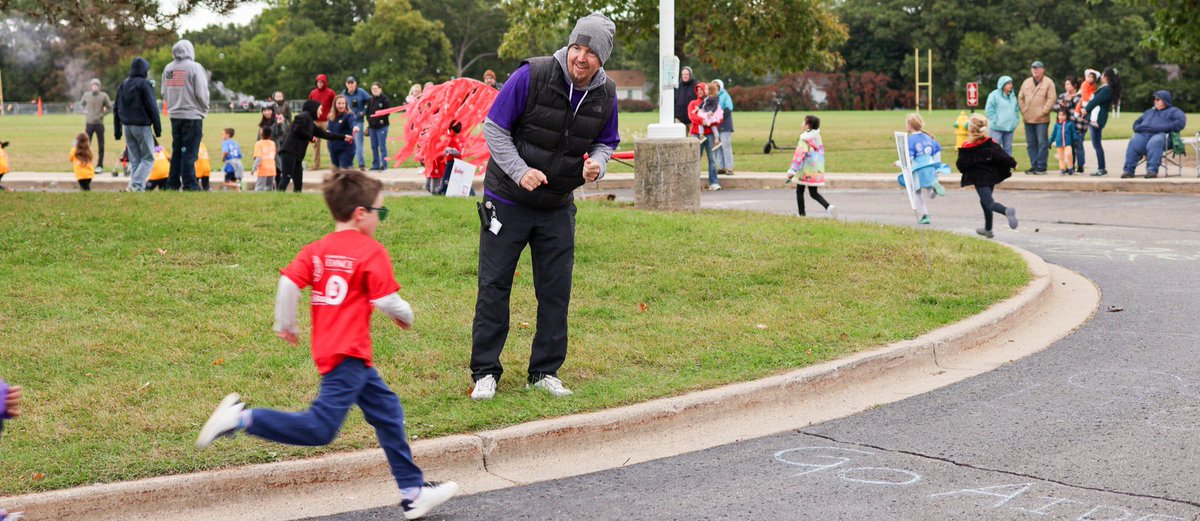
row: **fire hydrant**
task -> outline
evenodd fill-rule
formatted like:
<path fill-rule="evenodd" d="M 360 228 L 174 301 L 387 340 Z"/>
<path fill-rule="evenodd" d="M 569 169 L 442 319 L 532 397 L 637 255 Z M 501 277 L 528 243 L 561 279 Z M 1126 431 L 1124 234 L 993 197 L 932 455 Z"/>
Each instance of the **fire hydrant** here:
<path fill-rule="evenodd" d="M 966 111 L 961 111 L 959 116 L 954 124 L 955 132 L 955 148 L 961 148 L 967 137 L 968 131 L 967 132 L 968 118 Z"/>

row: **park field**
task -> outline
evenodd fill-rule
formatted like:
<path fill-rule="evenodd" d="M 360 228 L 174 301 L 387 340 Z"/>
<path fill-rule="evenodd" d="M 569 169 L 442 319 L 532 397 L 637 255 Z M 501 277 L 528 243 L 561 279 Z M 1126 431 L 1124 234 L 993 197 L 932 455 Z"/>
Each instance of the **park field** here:
<path fill-rule="evenodd" d="M 916 229 L 740 212 L 709 211 L 698 214 L 647 213 L 613 203 L 581 202 L 570 333 L 571 354 L 560 375 L 577 394 L 565 400 L 523 389 L 536 312 L 528 255 L 519 264 L 513 292 L 512 329 L 503 358 L 507 371 L 495 400 L 479 403 L 468 399 L 471 328 L 476 291 L 478 224 L 472 200 L 405 196 L 387 200 L 391 215 L 375 236 L 390 249 L 403 296 L 412 303 L 417 317 L 412 331 L 402 331 L 376 313 L 373 326 L 376 366 L 405 402 L 410 436 L 419 439 L 500 427 L 538 419 L 607 408 L 760 377 L 836 358 L 870 347 L 918 335 L 977 313 L 1014 293 L 1030 279 L 1025 263 L 1012 251 L 995 243 L 942 232 L 928 232 L 929 272 Z M 303 245 L 330 231 L 332 225 L 320 198 L 279 193 L 22 193 L 5 194 L 0 212 L 0 375 L 26 388 L 22 417 L 6 424 L 0 449 L 0 496 L 301 457 L 375 446 L 372 431 L 355 411 L 334 445 L 316 450 L 290 447 L 241 436 L 200 453 L 192 446 L 199 429 L 221 396 L 238 390 L 250 406 L 302 410 L 317 392 L 318 377 L 307 350 L 308 313 L 301 313 L 302 347 L 282 343 L 271 331 L 277 273 Z"/>
<path fill-rule="evenodd" d="M 827 150 L 826 165 L 829 172 L 856 173 L 891 172 L 896 156 L 892 132 L 904 129 L 905 111 L 816 111 L 822 122 L 821 130 Z M 75 137 L 84 127 L 83 115 L 52 115 L 48 116 L 0 116 L 0 140 L 10 141 L 9 153 L 13 171 L 70 172 L 71 166 L 66 158 Z M 765 155 L 763 149 L 771 134 L 772 112 L 735 112 L 734 154 L 736 172 L 781 172 L 787 170 L 806 112 L 780 112 L 775 124 L 774 141 L 781 149 Z M 251 155 L 258 117 L 257 113 L 213 113 L 205 120 L 204 141 L 212 154 L 214 168 L 219 168 L 221 128 L 233 128 L 245 155 Z M 953 165 L 955 158 L 953 125 L 960 111 L 923 111 L 928 129 L 945 148 L 942 160 Z M 624 113 L 620 115 L 622 150 L 632 150 L 634 141 L 644 136 L 648 125 L 657 121 L 657 113 Z M 1105 131 L 1105 139 L 1129 138 L 1135 114 L 1123 114 L 1121 118 L 1111 120 Z M 105 166 L 111 170 L 122 150 L 122 144 L 113 144 L 111 121 L 109 117 Z M 1200 131 L 1200 114 L 1192 114 L 1184 136 Z M 166 123 L 161 142 L 169 147 L 170 129 Z M 633 171 L 625 165 L 613 164 L 612 172 Z M 1024 131 L 1018 128 L 1014 142 L 1024 143 Z M 1022 150 L 1014 153 L 1023 169 L 1025 156 Z M 398 151 L 399 142 L 394 140 L 388 145 L 391 151 Z M 327 154 L 323 153 L 323 163 L 328 165 Z M 391 137 L 398 138 L 398 129 Z M 369 150 L 364 152 L 369 162 Z"/>

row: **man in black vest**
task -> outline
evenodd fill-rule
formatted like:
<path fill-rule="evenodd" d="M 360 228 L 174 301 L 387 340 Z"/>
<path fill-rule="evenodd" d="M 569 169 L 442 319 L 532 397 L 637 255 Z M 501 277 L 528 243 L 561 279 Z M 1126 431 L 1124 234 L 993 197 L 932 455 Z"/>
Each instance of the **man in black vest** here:
<path fill-rule="evenodd" d="M 572 192 L 583 184 L 603 177 L 608 159 L 620 142 L 615 84 L 601 68 L 612 52 L 616 25 L 605 15 L 594 13 L 578 20 L 567 45 L 551 56 L 528 59 L 509 77 L 495 100 L 483 128 L 492 155 L 486 172 L 484 198 L 480 206 L 481 224 L 478 293 L 473 330 L 473 348 L 470 366 L 475 385 L 470 396 L 477 400 L 492 399 L 503 370 L 499 359 L 510 328 L 509 302 L 516 265 L 527 243 L 531 249 L 535 290 L 538 301 L 537 321 L 528 374 L 528 385 L 559 397 L 572 394 L 556 376 L 567 355 L 567 322 L 574 259 L 575 211 Z"/>

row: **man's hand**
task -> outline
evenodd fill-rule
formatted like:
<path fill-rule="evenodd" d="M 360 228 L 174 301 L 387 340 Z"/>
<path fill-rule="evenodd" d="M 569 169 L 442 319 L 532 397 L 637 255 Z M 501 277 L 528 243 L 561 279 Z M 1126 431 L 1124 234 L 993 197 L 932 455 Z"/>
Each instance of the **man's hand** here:
<path fill-rule="evenodd" d="M 11 386 L 8 390 L 5 400 L 6 411 L 8 415 L 14 418 L 18 417 L 20 414 L 19 406 L 22 395 L 22 388 L 19 386 Z"/>
<path fill-rule="evenodd" d="M 601 169 L 600 164 L 590 158 L 585 160 L 583 171 L 583 174 L 586 182 L 594 182 L 599 176 Z"/>
<path fill-rule="evenodd" d="M 280 338 L 284 340 L 293 345 L 298 345 L 298 338 L 296 334 L 292 332 L 286 331 L 276 331 L 276 335 Z"/>
<path fill-rule="evenodd" d="M 520 185 L 528 191 L 532 191 L 539 187 L 548 183 L 546 176 L 539 170 L 530 168 L 524 175 L 521 180 Z"/>
<path fill-rule="evenodd" d="M 351 145 L 354 141 L 354 137 L 351 135 L 347 135 L 344 139 L 344 141 L 347 143 L 351 143 Z"/>

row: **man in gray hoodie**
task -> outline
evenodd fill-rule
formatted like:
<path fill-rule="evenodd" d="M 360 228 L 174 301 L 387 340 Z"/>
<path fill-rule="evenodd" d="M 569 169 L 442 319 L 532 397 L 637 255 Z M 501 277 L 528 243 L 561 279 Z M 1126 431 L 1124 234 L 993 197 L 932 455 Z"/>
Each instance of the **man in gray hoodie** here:
<path fill-rule="evenodd" d="M 202 136 L 202 124 L 209 108 L 208 72 L 194 60 L 195 51 L 192 43 L 185 39 L 176 43 L 172 48 L 174 60 L 165 67 L 162 76 L 161 93 L 167 104 L 172 130 L 172 153 L 170 157 L 170 171 L 167 187 L 172 190 L 199 190 L 194 166 Z"/>
<path fill-rule="evenodd" d="M 80 107 L 85 111 L 85 132 L 91 140 L 95 140 L 98 147 L 98 153 L 95 169 L 98 173 L 103 169 L 105 145 L 105 131 L 104 118 L 112 109 L 112 102 L 107 93 L 101 90 L 101 83 L 99 79 L 91 79 L 89 91 L 84 93 L 79 103 Z"/>

